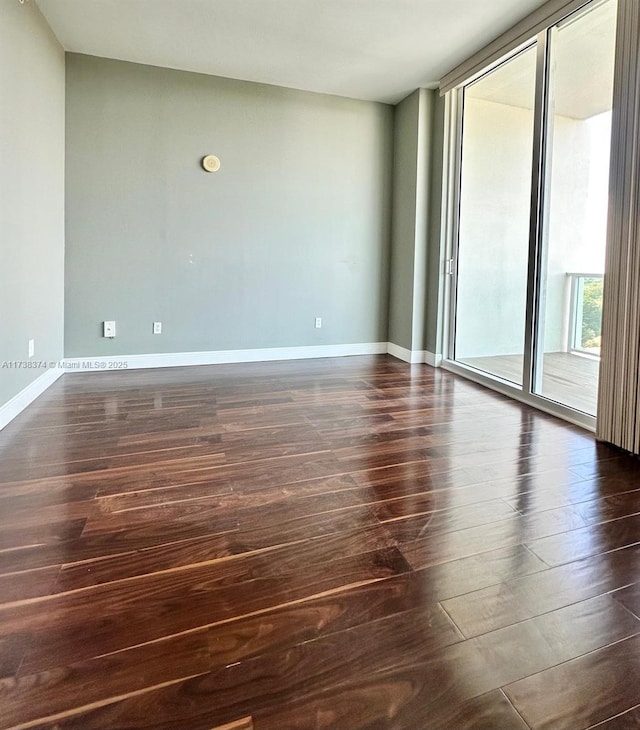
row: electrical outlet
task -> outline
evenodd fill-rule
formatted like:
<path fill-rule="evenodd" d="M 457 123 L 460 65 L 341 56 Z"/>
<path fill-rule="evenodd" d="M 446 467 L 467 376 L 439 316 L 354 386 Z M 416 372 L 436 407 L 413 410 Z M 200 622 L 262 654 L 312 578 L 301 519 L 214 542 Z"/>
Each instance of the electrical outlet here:
<path fill-rule="evenodd" d="M 322 327 L 322 318 L 320 317 L 316 317 L 315 320 L 315 328 L 319 329 L 320 328 Z"/>
<path fill-rule="evenodd" d="M 30 358 L 34 356 L 35 352 L 35 340 L 31 338 L 28 342 L 28 357 Z"/>
<path fill-rule="evenodd" d="M 116 334 L 116 321 L 103 321 L 103 337 L 108 338 L 115 338 Z"/>
<path fill-rule="evenodd" d="M 162 334 L 162 323 L 160 322 L 153 322 L 153 333 L 154 335 L 158 335 Z"/>

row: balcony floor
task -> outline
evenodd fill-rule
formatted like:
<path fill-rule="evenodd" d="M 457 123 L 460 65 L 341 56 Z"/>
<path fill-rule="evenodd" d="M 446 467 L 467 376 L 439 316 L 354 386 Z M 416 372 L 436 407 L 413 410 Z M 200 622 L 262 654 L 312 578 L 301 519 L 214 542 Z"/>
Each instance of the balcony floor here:
<path fill-rule="evenodd" d="M 600 359 L 565 352 L 545 353 L 542 394 L 545 397 L 591 415 L 595 415 L 597 402 L 599 367 Z M 479 370 L 493 374 L 512 382 L 521 382 L 523 363 L 523 355 L 503 355 L 460 359 L 459 362 L 466 364 Z"/>

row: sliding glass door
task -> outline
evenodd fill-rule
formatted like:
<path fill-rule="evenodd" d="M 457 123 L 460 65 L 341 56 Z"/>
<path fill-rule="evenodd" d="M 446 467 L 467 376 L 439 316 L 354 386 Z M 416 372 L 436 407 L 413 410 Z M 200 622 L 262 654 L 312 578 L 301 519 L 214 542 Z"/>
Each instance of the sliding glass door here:
<path fill-rule="evenodd" d="M 597 398 L 604 256 L 606 236 L 616 13 L 616 0 L 595 0 L 534 39 L 513 56 L 464 86 L 459 96 L 461 104 L 457 242 L 453 264 L 453 310 L 450 358 L 467 369 L 521 391 L 526 398 L 538 398 L 594 416 Z"/>
<path fill-rule="evenodd" d="M 455 344 L 456 360 L 521 386 L 523 367 L 529 238 L 536 67 L 536 49 L 533 45 L 464 89 L 458 265 L 458 277 Z"/>
<path fill-rule="evenodd" d="M 547 160 L 547 184 L 546 229 L 542 241 L 540 281 L 537 374 L 533 387 L 534 392 L 546 398 L 592 415 L 596 414 L 601 330 L 603 279 L 606 238 L 615 41 L 616 7 L 614 1 L 595 4 L 552 28 L 549 35 L 550 82 L 548 95 Z"/>

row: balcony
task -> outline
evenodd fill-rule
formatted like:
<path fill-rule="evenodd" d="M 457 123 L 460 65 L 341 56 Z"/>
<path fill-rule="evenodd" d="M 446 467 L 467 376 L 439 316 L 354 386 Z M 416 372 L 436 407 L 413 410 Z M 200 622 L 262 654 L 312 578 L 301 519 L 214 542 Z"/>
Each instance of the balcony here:
<path fill-rule="evenodd" d="M 565 348 L 543 353 L 542 376 L 539 391 L 544 397 L 591 415 L 596 415 L 600 356 L 603 280 L 603 274 L 567 273 L 565 279 L 565 295 L 562 299 L 562 315 L 552 319 L 554 323 L 561 323 L 562 338 L 553 337 L 553 341 L 566 342 Z M 489 373 L 515 384 L 521 381 L 523 368 L 523 356 L 519 354 L 463 358 L 462 362 L 478 370 Z"/>

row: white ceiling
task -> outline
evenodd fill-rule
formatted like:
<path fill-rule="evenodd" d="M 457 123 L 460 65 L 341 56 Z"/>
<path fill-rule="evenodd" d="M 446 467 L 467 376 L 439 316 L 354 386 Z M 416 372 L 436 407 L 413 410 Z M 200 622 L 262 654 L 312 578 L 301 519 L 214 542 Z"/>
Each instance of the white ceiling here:
<path fill-rule="evenodd" d="M 552 60 L 553 66 L 552 85 L 555 111 L 557 115 L 583 120 L 611 110 L 612 106 L 615 53 L 616 21 L 616 3 L 610 0 L 585 11 L 577 12 L 561 24 L 552 38 Z M 496 72 L 482 78 L 468 89 L 470 96 L 513 106 L 532 109 L 534 100 L 536 55 L 535 49 L 530 49 L 503 66 Z"/>
<path fill-rule="evenodd" d="M 361 99 L 396 103 L 416 88 L 434 86 L 445 73 L 542 4 L 546 0 L 36 0 L 40 8 L 64 48 L 69 51 Z"/>

